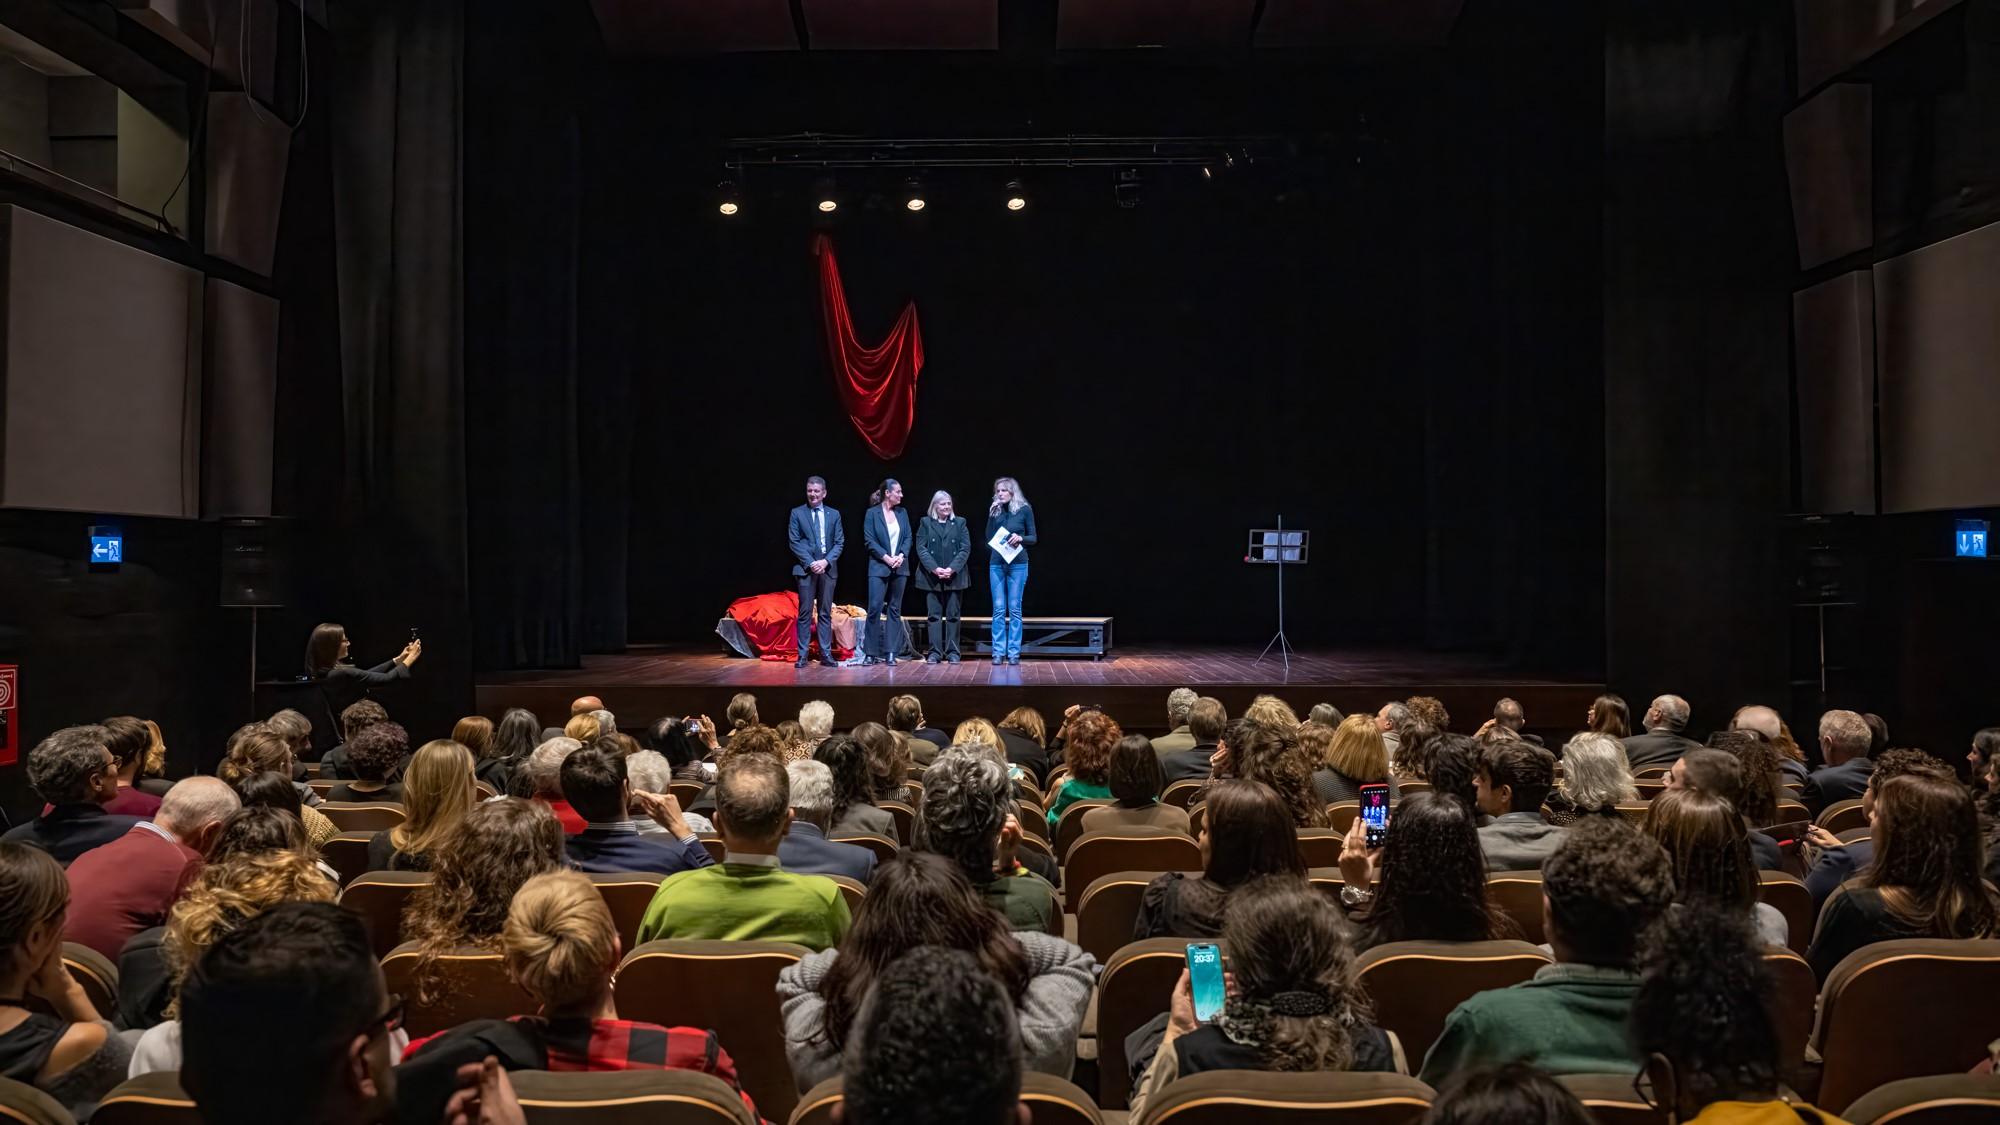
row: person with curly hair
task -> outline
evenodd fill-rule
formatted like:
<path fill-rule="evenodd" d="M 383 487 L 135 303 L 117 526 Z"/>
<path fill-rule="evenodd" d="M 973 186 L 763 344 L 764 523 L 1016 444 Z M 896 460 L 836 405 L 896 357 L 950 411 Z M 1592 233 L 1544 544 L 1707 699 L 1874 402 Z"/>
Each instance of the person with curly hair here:
<path fill-rule="evenodd" d="M 1357 818 L 1343 842 L 1339 861 L 1344 881 L 1341 898 L 1353 910 L 1358 951 L 1397 941 L 1481 941 L 1515 936 L 1513 924 L 1487 898 L 1485 863 L 1471 809 L 1446 793 L 1417 792 L 1404 799 L 1395 810 L 1383 848 L 1366 848 L 1365 825 Z"/>
<path fill-rule="evenodd" d="M 1645 833 L 1664 849 L 1673 866 L 1677 903 L 1686 906 L 1699 902 L 1747 915 L 1764 944 L 1781 947 L 1788 943 L 1789 926 L 1781 910 L 1759 899 L 1759 875 L 1754 865 L 1743 820 L 1726 800 L 1713 794 L 1689 789 L 1665 791 L 1650 804 L 1644 824 Z"/>
<path fill-rule="evenodd" d="M 404 913 L 403 932 L 420 947 L 414 974 L 419 1001 L 430 1004 L 442 995 L 445 985 L 438 959 L 467 945 L 497 952 L 511 899 L 531 877 L 560 868 L 564 861 L 563 830 L 555 817 L 539 802 L 510 799 L 479 803 L 466 814 L 459 832 L 432 856 L 433 880 L 417 889 Z"/>
<path fill-rule="evenodd" d="M 1065 756 L 1071 772 L 1051 797 L 1046 819 L 1052 833 L 1064 810 L 1079 800 L 1110 798 L 1108 775 L 1112 752 L 1124 734 L 1118 723 L 1100 710 L 1086 710 L 1078 713 L 1066 723 Z M 997 750 L 999 740 L 996 732 L 994 743 Z"/>
<path fill-rule="evenodd" d="M 182 1060 L 178 992 L 188 972 L 214 942 L 249 919 L 282 902 L 335 902 L 338 888 L 309 856 L 296 850 L 274 849 L 239 853 L 209 867 L 175 906 L 168 919 L 163 944 L 169 982 L 165 1020 L 147 1029 L 135 1046 L 128 1073 L 133 1078 L 147 1073 L 179 1070 Z M 399 1051 L 408 1038 L 398 1031 L 393 1047 Z"/>
<path fill-rule="evenodd" d="M 1195 1019 L 1189 976 L 1184 969 L 1173 991 L 1165 1035 L 1132 1094 L 1129 1111 L 1135 1120 L 1143 1116 L 1146 1105 L 1175 1079 L 1213 1070 L 1399 1072 L 1399 1045 L 1372 1021 L 1368 999 L 1354 981 L 1353 953 L 1339 907 L 1301 879 L 1269 876 L 1241 889 L 1234 895 L 1223 931 L 1233 983 L 1224 1009 L 1212 1023 L 1202 1024 Z"/>
<path fill-rule="evenodd" d="M 912 761 L 907 739 L 883 725 L 872 721 L 858 724 L 851 733 L 851 737 L 862 746 L 869 783 L 870 803 L 904 799 L 906 781 Z"/>
<path fill-rule="evenodd" d="M 1436 1086 L 1460 1071 L 1511 1061 L 1525 1061 L 1552 1073 L 1634 1073 L 1639 1064 L 1626 1040 L 1625 1027 L 1640 984 L 1636 964 L 1642 942 L 1669 909 L 1677 885 L 1668 853 L 1621 820 L 1594 817 L 1573 828 L 1543 866 L 1545 930 L 1556 961 L 1522 983 L 1474 995 L 1456 1006 L 1423 1063 L 1420 1078 Z"/>
<path fill-rule="evenodd" d="M 1228 725 L 1223 741 L 1212 758 L 1212 772 L 1215 779 L 1231 778 L 1261 782 L 1275 791 L 1290 809 L 1296 828 L 1323 827 L 1328 822 L 1324 805 L 1318 800 L 1312 780 L 1313 762 L 1309 762 L 1301 749 L 1296 727 L 1286 728 L 1246 717 Z M 1196 800 L 1206 800 L 1206 787 Z"/>
<path fill-rule="evenodd" d="M 327 792 L 325 800 L 343 802 L 400 802 L 403 798 L 402 782 L 391 780 L 398 772 L 409 752 L 409 734 L 401 724 L 387 721 L 369 726 L 347 744 L 349 765 L 356 779 L 338 783 Z"/>
<path fill-rule="evenodd" d="M 1440 733 L 1448 732 L 1450 728 L 1450 716 L 1442 701 L 1434 697 L 1418 695 L 1408 698 L 1405 703 L 1411 717 L 1416 720 L 1424 722 Z"/>
<path fill-rule="evenodd" d="M 833 776 L 835 806 L 826 832 L 832 837 L 868 834 L 884 836 L 893 840 L 898 838 L 894 818 L 891 813 L 875 805 L 874 786 L 867 748 L 853 735 L 834 735 L 819 743 L 811 758 L 827 765 Z"/>
<path fill-rule="evenodd" d="M 1295 732 L 1301 723 L 1294 709 L 1279 697 L 1269 694 L 1257 695 L 1244 711 L 1243 718 L 1278 731 Z"/>

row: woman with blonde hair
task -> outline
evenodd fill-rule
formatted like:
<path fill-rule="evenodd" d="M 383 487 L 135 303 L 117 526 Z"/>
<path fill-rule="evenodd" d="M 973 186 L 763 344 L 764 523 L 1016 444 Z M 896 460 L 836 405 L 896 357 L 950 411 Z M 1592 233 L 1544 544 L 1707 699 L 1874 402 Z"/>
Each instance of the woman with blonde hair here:
<path fill-rule="evenodd" d="M 564 861 L 564 831 L 547 806 L 537 801 L 510 799 L 479 803 L 464 816 L 461 829 L 433 854 L 433 880 L 417 889 L 404 913 L 404 933 L 419 945 L 414 977 L 420 1002 L 432 1003 L 445 991 L 438 959 L 466 945 L 497 952 L 511 900 L 531 877 L 558 869 Z"/>
<path fill-rule="evenodd" d="M 459 831 L 466 814 L 477 801 L 474 758 L 468 748 L 453 740 L 431 740 L 417 751 L 404 775 L 402 796 L 407 818 L 402 824 L 377 832 L 367 846 L 369 870 L 429 871 L 433 855 Z"/>
<path fill-rule="evenodd" d="M 585 745 L 594 741 L 602 732 L 600 721 L 592 714 L 588 712 L 574 715 L 567 721 L 563 729 L 563 735 Z"/>
<path fill-rule="evenodd" d="M 1300 750 L 1313 770 L 1312 781 L 1315 794 L 1322 804 L 1360 800 L 1360 785 L 1386 782 L 1392 801 L 1397 795 L 1397 782 L 1390 769 L 1386 745 L 1372 716 L 1358 714 L 1345 718 L 1336 728 L 1309 722 L 1298 729 Z"/>
<path fill-rule="evenodd" d="M 623 951 L 613 920 L 596 886 L 582 873 L 564 870 L 535 875 L 524 882 L 507 907 L 498 943 L 509 974 L 538 1006 L 538 1013 L 476 1020 L 410 1043 L 397 1070 L 400 1104 L 419 1109 L 407 1119 L 432 1120 L 440 1115 L 429 1110 L 449 1097 L 458 1068 L 493 1056 L 505 1070 L 589 1071 L 690 1069 L 723 1079 L 742 1099 L 744 1108 L 756 1119 L 756 1108 L 741 1086 L 732 1061 L 713 1031 L 620 1019 L 614 998 L 613 979 Z"/>
<path fill-rule="evenodd" d="M 1256 696 L 1243 713 L 1242 718 L 1287 733 L 1296 732 L 1301 723 L 1296 713 L 1290 705 L 1274 695 L 1261 694 Z"/>
<path fill-rule="evenodd" d="M 997 733 L 1008 762 L 1026 771 L 1033 776 L 1038 787 L 1045 785 L 1053 763 L 1048 750 L 1046 725 L 1041 713 L 1032 707 L 1020 706 L 1009 712 L 998 725 Z"/>
<path fill-rule="evenodd" d="M 1019 665 L 1022 621 L 1022 600 L 1029 575 L 1029 548 L 1038 541 L 1034 512 L 1015 478 L 1002 476 L 995 481 L 984 537 L 989 553 L 988 573 L 992 607 L 992 664 Z M 997 538 L 1016 552 L 1011 560 L 993 545 Z"/>
<path fill-rule="evenodd" d="M 177 995 L 184 977 L 210 946 L 247 920 L 283 902 L 334 902 L 338 889 L 308 854 L 288 848 L 237 852 L 207 867 L 169 913 L 163 945 L 171 995 L 166 1006 L 166 1020 L 148 1029 L 139 1040 L 130 1063 L 129 1077 L 180 1069 L 182 1057 Z"/>
<path fill-rule="evenodd" d="M 1638 796 L 1623 743 L 1609 735 L 1586 731 L 1573 737 L 1562 749 L 1562 772 L 1555 788 L 1546 799 L 1551 823 L 1566 826 L 1586 816 L 1620 817 L 1617 805 L 1636 801 Z"/>
<path fill-rule="evenodd" d="M 143 722 L 149 733 L 149 745 L 138 773 L 134 780 L 134 787 L 140 791 L 163 797 L 174 782 L 165 778 L 168 754 L 162 730 L 154 720 L 146 718 Z"/>
<path fill-rule="evenodd" d="M 977 716 L 962 721 L 955 729 L 951 741 L 952 746 L 982 746 L 997 752 L 1002 750 L 1002 741 L 999 731 L 991 721 Z"/>

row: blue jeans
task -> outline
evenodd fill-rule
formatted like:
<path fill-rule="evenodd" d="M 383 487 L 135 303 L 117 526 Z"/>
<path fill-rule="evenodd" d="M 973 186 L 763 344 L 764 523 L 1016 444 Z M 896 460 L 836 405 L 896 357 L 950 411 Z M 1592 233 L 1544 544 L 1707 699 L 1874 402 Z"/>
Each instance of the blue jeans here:
<path fill-rule="evenodd" d="M 989 562 L 989 582 L 992 605 L 992 651 L 995 656 L 1019 658 L 1022 628 L 1022 600 L 1028 577 L 1028 564 L 1025 559 L 1011 563 Z"/>

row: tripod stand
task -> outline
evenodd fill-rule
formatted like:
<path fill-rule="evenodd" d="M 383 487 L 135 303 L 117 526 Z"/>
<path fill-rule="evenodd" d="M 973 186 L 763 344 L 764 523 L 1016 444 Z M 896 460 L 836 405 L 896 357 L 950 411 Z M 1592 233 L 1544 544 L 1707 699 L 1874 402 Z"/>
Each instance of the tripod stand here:
<path fill-rule="evenodd" d="M 1289 658 L 1293 651 L 1285 631 L 1284 576 L 1286 565 L 1303 565 L 1308 559 L 1309 532 L 1300 530 L 1286 531 L 1280 514 L 1273 529 L 1250 529 L 1245 563 L 1272 565 L 1277 568 L 1277 630 L 1255 662 L 1260 664 L 1275 647 L 1279 652 L 1288 678 L 1289 674 Z"/>

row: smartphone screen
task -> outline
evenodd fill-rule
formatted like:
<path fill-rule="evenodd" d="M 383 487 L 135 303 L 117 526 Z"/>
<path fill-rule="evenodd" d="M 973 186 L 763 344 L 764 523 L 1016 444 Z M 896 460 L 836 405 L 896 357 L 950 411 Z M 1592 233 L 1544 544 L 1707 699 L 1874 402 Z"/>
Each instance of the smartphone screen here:
<path fill-rule="evenodd" d="M 1365 827 L 1365 845 L 1369 848 L 1380 848 L 1385 841 L 1389 817 L 1389 787 L 1384 782 L 1360 785 L 1360 814 Z"/>
<path fill-rule="evenodd" d="M 1212 943 L 1189 943 L 1186 950 L 1192 996 L 1196 1019 L 1206 1025 L 1224 1008 L 1226 993 L 1223 969 L 1218 946 Z"/>

